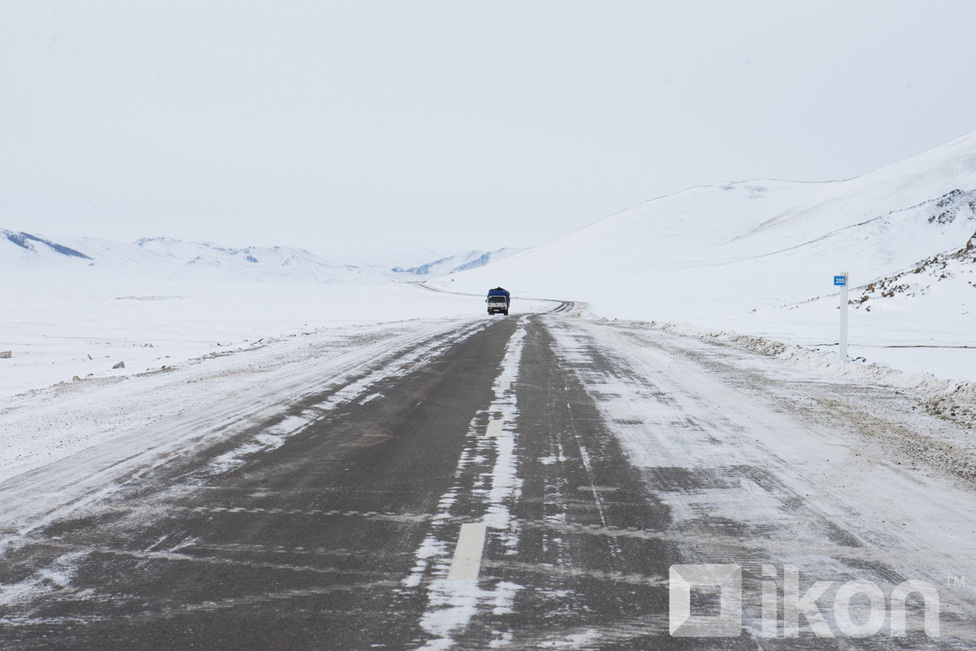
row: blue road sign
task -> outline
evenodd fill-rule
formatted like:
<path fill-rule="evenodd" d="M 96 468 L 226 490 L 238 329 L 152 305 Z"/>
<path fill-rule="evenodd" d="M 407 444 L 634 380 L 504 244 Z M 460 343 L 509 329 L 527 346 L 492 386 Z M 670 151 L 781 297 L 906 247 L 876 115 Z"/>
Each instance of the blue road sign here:
<path fill-rule="evenodd" d="M 835 275 L 833 284 L 836 286 L 846 286 L 847 277 L 842 275 L 839 276 Z"/>

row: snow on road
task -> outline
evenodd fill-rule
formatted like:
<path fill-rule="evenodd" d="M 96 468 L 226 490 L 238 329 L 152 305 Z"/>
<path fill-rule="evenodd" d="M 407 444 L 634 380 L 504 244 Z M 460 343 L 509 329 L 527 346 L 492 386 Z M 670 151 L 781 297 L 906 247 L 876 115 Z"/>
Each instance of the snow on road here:
<path fill-rule="evenodd" d="M 639 323 L 585 319 L 575 313 L 541 316 L 553 339 L 560 368 L 576 376 L 645 483 L 649 498 L 665 505 L 669 518 L 660 533 L 687 563 L 738 563 L 743 569 L 745 631 L 763 636 L 761 589 L 770 569 L 780 593 L 796 571 L 803 592 L 819 581 L 833 581 L 823 600 L 829 604 L 845 581 L 869 581 L 888 595 L 907 580 L 937 587 L 943 640 L 951 646 L 976 643 L 976 595 L 963 579 L 976 575 L 976 517 L 970 508 L 976 484 L 976 445 L 969 413 L 934 409 L 933 392 L 943 386 L 889 370 L 829 364 L 814 351 L 787 348 L 756 338 Z M 211 479 L 235 468 L 252 455 L 275 449 L 338 405 L 376 401 L 379 381 L 404 375 L 490 323 L 480 315 L 315 330 L 220 355 L 208 355 L 169 370 L 59 385 L 13 397 L 0 410 L 0 487 L 0 554 L 5 533 L 11 541 L 86 504 L 111 509 L 110 497 L 124 479 L 136 479 L 205 448 L 221 447 L 213 462 L 198 472 Z M 510 614 L 525 586 L 508 581 L 461 581 L 451 567 L 460 541 L 452 512 L 463 499 L 471 511 L 468 528 L 514 559 L 523 526 L 508 507 L 522 492 L 517 429 L 524 323 L 509 341 L 490 400 L 472 420 L 451 488 L 442 495 L 428 535 L 414 551 L 414 569 L 399 582 L 405 600 L 422 587 L 427 603 L 419 621 L 432 648 L 451 646 L 483 611 Z M 23 581 L 0 588 L 0 604 L 18 602 L 70 580 L 76 560 L 68 551 Z M 921 602 L 909 602 L 909 629 L 918 641 L 923 620 Z M 825 608 L 826 626 L 835 633 L 842 624 Z M 594 504 L 600 509 L 600 486 L 590 484 Z M 480 549 L 476 535 L 461 556 Z M 542 465 L 559 462 L 561 453 L 538 460 Z M 810 623 L 801 619 L 803 636 L 811 636 Z M 192 491 L 196 475 L 181 478 Z M 584 466 L 588 451 L 579 445 Z"/>
<path fill-rule="evenodd" d="M 213 461 L 213 472 L 232 470 L 248 455 L 272 449 L 317 417 L 315 413 L 284 416 L 287 405 L 310 393 L 331 390 L 335 404 L 356 399 L 380 378 L 401 372 L 423 355 L 450 345 L 459 335 L 484 325 L 484 297 L 432 292 L 414 283 L 374 282 L 317 285 L 309 282 L 253 283 L 156 278 L 152 270 L 134 269 L 115 275 L 82 268 L 70 274 L 58 269 L 21 276 L 10 274 L 0 281 L 0 292 L 15 309 L 0 311 L 0 350 L 11 349 L 13 356 L 0 362 L 0 486 L 17 476 L 58 464 L 46 486 L 37 475 L 28 483 L 49 497 L 32 501 L 25 486 L 18 488 L 26 500 L 19 504 L 9 495 L 0 518 L 0 530 L 19 528 L 26 517 L 70 500 L 155 457 L 157 464 L 261 425 L 262 431 Z M 548 302 L 518 301 L 514 311 L 531 312 L 551 308 Z M 109 466 L 115 467 L 111 476 L 101 474 Z"/>
<path fill-rule="evenodd" d="M 779 359 L 726 343 L 715 343 L 632 324 L 548 319 L 566 367 L 574 369 L 654 494 L 671 509 L 671 533 L 688 563 L 737 563 L 743 566 L 747 630 L 760 634 L 759 585 L 762 564 L 774 566 L 782 583 L 788 568 L 798 568 L 803 582 L 865 580 L 883 587 L 889 595 L 894 585 L 906 580 L 922 580 L 938 588 L 942 611 L 942 635 L 973 641 L 976 637 L 970 614 L 976 610 L 976 596 L 971 589 L 946 587 L 947 577 L 976 576 L 976 515 L 972 510 L 976 448 L 968 426 L 933 416 L 920 407 L 926 397 L 918 392 L 792 367 Z"/>
<path fill-rule="evenodd" d="M 973 386 L 864 364 L 839 365 L 817 351 L 754 337 L 682 325 L 586 319 L 577 311 L 545 317 L 564 367 L 577 375 L 654 496 L 670 509 L 669 535 L 689 563 L 741 563 L 744 571 L 746 630 L 761 634 L 758 596 L 761 567 L 772 565 L 781 585 L 790 568 L 797 568 L 803 582 L 869 580 L 889 591 L 905 580 L 922 580 L 939 588 L 943 636 L 975 643 L 976 592 L 946 584 L 947 577 L 976 577 L 976 518 L 971 508 L 976 476 Z M 438 316 L 384 323 L 368 322 L 369 310 L 389 314 L 391 306 L 362 308 L 354 321 L 317 328 L 296 328 L 297 309 L 275 326 L 292 333 L 243 341 L 238 324 L 200 323 L 192 309 L 182 317 L 212 333 L 236 333 L 235 344 L 184 357 L 166 368 L 97 376 L 9 395 L 0 408 L 0 492 L 0 550 L 4 533 L 21 535 L 80 506 L 104 501 L 123 481 L 220 443 L 225 448 L 203 472 L 216 475 L 231 470 L 251 456 L 277 447 L 322 416 L 330 405 L 376 400 L 378 381 L 404 374 L 487 324 L 480 299 L 407 288 L 379 290 L 370 296 L 416 302 L 406 313 L 441 305 Z M 493 403 L 471 422 L 470 445 L 457 466 L 458 480 L 489 463 L 478 487 L 488 533 L 512 549 L 520 531 L 504 504 L 518 491 L 513 454 L 516 386 L 523 330 L 518 329 L 500 369 Z M 437 528 L 457 497 L 457 487 L 444 495 L 434 531 L 415 552 L 416 565 L 402 589 L 425 585 L 431 593 L 423 623 L 433 646 L 447 645 L 481 606 L 507 610 L 521 586 L 503 582 L 488 589 L 448 579 L 456 539 Z M 16 600 L 73 569 L 70 554 L 25 583 L 4 588 L 0 600 Z M 299 414 L 288 410 L 308 395 L 332 396 Z M 156 328 L 181 343 L 178 322 Z M 63 355 L 53 365 L 63 374 L 74 361 Z M 526 312 L 550 309 L 552 304 L 521 304 Z M 916 603 L 909 626 L 918 629 L 922 618 Z M 101 316 L 91 312 L 92 323 L 103 324 L 118 311 Z M 95 342 L 97 327 L 78 341 Z M 58 345 L 76 347 L 66 335 Z"/>
<path fill-rule="evenodd" d="M 415 553 L 417 561 L 412 573 L 403 582 L 405 588 L 415 588 L 426 579 L 429 583 L 427 608 L 421 619 L 421 625 L 430 638 L 424 648 L 432 649 L 456 647 L 452 634 L 463 631 L 480 607 L 490 607 L 493 612 L 510 612 L 516 595 L 523 587 L 506 581 L 497 582 L 488 589 L 477 583 L 482 544 L 489 531 L 501 539 L 506 550 L 514 555 L 520 531 L 507 505 L 521 493 L 521 481 L 517 476 L 516 437 L 514 426 L 518 413 L 515 394 L 511 388 L 511 378 L 517 378 L 525 335 L 522 324 L 507 344 L 500 372 L 493 388 L 493 403 L 474 417 L 467 434 L 467 448 L 459 459 L 452 486 L 439 500 L 434 528 Z M 475 471 L 481 471 L 472 491 L 484 513 L 480 521 L 467 523 L 468 530 L 479 535 L 477 559 L 465 559 L 463 571 L 459 571 L 458 551 L 476 543 L 461 536 L 455 543 L 448 534 L 450 513 Z M 492 644 L 502 646 L 506 640 L 498 639 Z"/>
<path fill-rule="evenodd" d="M 286 437 L 322 415 L 321 411 L 290 415 L 287 410 L 306 396 L 332 392 L 329 405 L 370 398 L 370 387 L 381 379 L 406 373 L 420 362 L 486 326 L 481 317 L 421 320 L 320 330 L 277 340 L 235 352 L 193 360 L 171 370 L 57 385 L 7 399 L 0 412 L 0 489 L 5 507 L 0 515 L 0 531 L 20 532 L 55 514 L 59 507 L 92 501 L 111 492 L 120 478 L 158 466 L 224 441 L 232 441 L 227 452 L 210 465 L 213 474 L 231 469 L 248 455 L 280 446 Z"/>

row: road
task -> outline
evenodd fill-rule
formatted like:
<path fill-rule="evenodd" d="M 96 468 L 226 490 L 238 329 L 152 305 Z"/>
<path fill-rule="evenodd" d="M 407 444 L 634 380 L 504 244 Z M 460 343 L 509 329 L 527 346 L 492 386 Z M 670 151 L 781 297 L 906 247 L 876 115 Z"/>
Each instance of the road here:
<path fill-rule="evenodd" d="M 333 387 L 284 406 L 280 414 L 189 455 L 143 464 L 107 495 L 88 500 L 4 539 L 0 571 L 0 648 L 601 648 L 813 648 L 968 647 L 976 640 L 973 595 L 961 584 L 947 589 L 942 576 L 975 577 L 971 484 L 902 441 L 960 427 L 916 412 L 909 399 L 878 387 L 857 387 L 784 369 L 777 360 L 633 325 L 589 322 L 573 317 L 568 302 L 549 314 L 500 317 L 459 334 L 449 347 L 419 357 L 393 378 L 361 372 L 357 392 Z M 673 637 L 669 627 L 669 578 L 672 565 L 738 565 L 742 574 L 742 624 L 731 637 Z M 884 628 L 866 636 L 849 633 L 866 619 L 863 594 L 846 629 L 827 598 L 822 627 L 802 613 L 792 638 L 785 591 L 794 570 L 805 592 L 817 581 L 830 581 L 829 597 L 846 581 L 870 582 L 883 592 Z M 909 599 L 907 636 L 892 637 L 892 590 L 908 579 L 938 583 L 940 630 L 923 629 L 923 603 Z M 721 607 L 714 589 L 692 591 L 692 614 L 714 617 Z M 773 589 L 777 606 L 769 618 L 761 609 L 763 589 Z"/>

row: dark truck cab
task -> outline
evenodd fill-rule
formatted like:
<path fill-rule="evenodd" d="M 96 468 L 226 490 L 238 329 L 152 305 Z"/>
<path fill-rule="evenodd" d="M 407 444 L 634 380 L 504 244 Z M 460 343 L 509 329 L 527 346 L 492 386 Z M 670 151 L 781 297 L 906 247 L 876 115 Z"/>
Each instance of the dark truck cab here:
<path fill-rule="evenodd" d="M 497 313 L 508 315 L 510 303 L 510 292 L 500 287 L 489 290 L 486 301 L 487 303 L 487 311 L 489 315 Z"/>

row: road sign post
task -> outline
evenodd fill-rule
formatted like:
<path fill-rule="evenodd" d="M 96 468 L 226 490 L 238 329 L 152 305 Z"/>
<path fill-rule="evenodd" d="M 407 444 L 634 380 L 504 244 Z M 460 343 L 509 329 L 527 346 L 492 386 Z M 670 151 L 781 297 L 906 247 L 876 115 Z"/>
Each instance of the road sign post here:
<path fill-rule="evenodd" d="M 848 335 L 848 291 L 849 275 L 846 271 L 841 274 L 834 276 L 834 286 L 840 287 L 840 322 L 839 345 L 839 358 L 842 363 L 848 361 L 847 351 Z"/>

